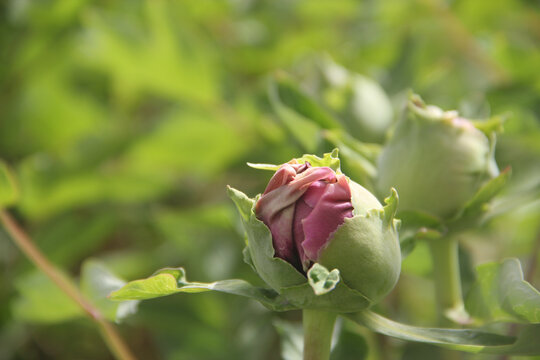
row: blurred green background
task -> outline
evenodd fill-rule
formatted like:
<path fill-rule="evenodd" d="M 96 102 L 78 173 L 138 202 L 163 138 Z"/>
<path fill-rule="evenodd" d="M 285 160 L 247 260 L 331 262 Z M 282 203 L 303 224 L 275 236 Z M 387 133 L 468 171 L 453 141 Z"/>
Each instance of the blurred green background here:
<path fill-rule="evenodd" d="M 309 92 L 317 62 L 331 60 L 380 84 L 388 96 L 391 119 L 397 118 L 409 88 L 443 109 L 459 109 L 466 117 L 483 118 L 499 114 L 506 115 L 505 131 L 498 140 L 496 156 L 500 167 L 512 166 L 514 177 L 506 195 L 499 203 L 502 215 L 463 237 L 465 283 L 473 278 L 472 265 L 513 256 L 519 257 L 537 289 L 540 285 L 534 248 L 540 229 L 540 10 L 538 1 L 350 0 L 200 0 L 166 1 L 6 0 L 0 6 L 0 156 L 12 166 L 20 181 L 21 199 L 13 211 L 47 256 L 56 264 L 80 280 L 82 288 L 91 287 L 91 271 L 109 271 L 126 280 L 145 277 L 162 266 L 184 266 L 191 280 L 209 281 L 234 277 L 261 283 L 242 260 L 243 235 L 233 207 L 225 193 L 227 183 L 253 196 L 262 191 L 270 175 L 247 167 L 246 162 L 281 163 L 312 149 L 320 155 L 333 145 L 322 143 L 311 149 L 283 126 L 269 99 L 268 89 L 277 72 L 286 71 Z M 122 321 L 121 332 L 140 359 L 280 359 L 279 332 L 301 317 L 295 312 L 274 315 L 253 301 L 218 294 L 177 295 L 140 304 L 138 312 Z M 0 359 L 112 359 L 92 323 L 23 257 L 0 228 Z M 419 245 L 405 261 L 399 285 L 379 309 L 393 318 L 419 325 L 435 324 L 429 259 L 426 248 Z M 339 359 L 437 359 L 438 349 L 426 345 L 408 344 L 372 335 L 350 324 L 344 324 Z M 468 355 L 464 358 L 495 359 L 499 357 Z"/>

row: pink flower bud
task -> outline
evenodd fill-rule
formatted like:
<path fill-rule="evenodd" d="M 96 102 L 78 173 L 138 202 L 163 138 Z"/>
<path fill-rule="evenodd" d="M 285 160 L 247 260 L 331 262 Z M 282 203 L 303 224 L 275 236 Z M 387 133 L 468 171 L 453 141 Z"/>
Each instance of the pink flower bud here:
<path fill-rule="evenodd" d="M 353 217 L 353 207 L 351 201 L 351 192 L 347 179 L 344 175 L 336 174 L 330 167 L 313 167 L 307 162 L 301 165 L 294 160 L 281 166 L 273 176 L 263 194 L 257 203 L 255 209 L 257 217 L 267 225 L 272 234 L 275 256 L 287 261 L 304 273 L 312 264 L 318 260 L 321 250 L 325 248 L 332 235 L 340 225 L 344 223 L 344 219 Z"/>

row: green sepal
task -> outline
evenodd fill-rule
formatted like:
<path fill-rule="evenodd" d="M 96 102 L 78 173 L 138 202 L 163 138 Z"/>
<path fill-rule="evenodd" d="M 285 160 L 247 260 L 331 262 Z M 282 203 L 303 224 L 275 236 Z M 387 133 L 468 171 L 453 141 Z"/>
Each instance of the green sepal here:
<path fill-rule="evenodd" d="M 308 283 L 312 288 L 316 296 L 323 295 L 333 290 L 340 281 L 339 270 L 334 268 L 331 272 L 323 266 L 317 263 L 315 263 L 307 272 Z"/>
<path fill-rule="evenodd" d="M 263 222 L 257 219 L 254 212 L 255 200 L 249 198 L 241 192 L 228 186 L 228 194 L 235 204 L 240 214 L 247 236 L 247 249 L 252 264 L 258 271 L 258 275 L 272 288 L 279 291 L 280 288 L 299 285 L 307 281 L 305 277 L 286 261 L 274 256 L 274 251 L 271 232 Z"/>
<path fill-rule="evenodd" d="M 350 314 L 346 316 L 351 320 L 365 326 L 371 330 L 382 334 L 404 340 L 431 344 L 451 349 L 473 353 L 483 353 L 517 355 L 540 355 L 540 341 L 538 341 L 538 334 L 540 334 L 540 324 L 528 325 L 523 328 L 517 337 L 507 336 L 475 330 L 461 329 L 428 328 L 412 326 L 396 322 L 388 319 L 370 311 L 366 310 L 355 314 Z"/>
<path fill-rule="evenodd" d="M 495 116 L 491 118 L 484 120 L 471 120 L 472 124 L 479 130 L 483 132 L 486 136 L 490 136 L 494 133 L 499 133 L 503 132 L 503 125 L 506 120 L 507 116 L 501 115 L 503 116 Z"/>
<path fill-rule="evenodd" d="M 477 271 L 477 280 L 468 294 L 466 301 L 466 309 L 474 318 L 478 322 L 508 321 L 512 322 L 531 323 L 540 323 L 540 293 L 531 284 L 524 280 L 523 274 L 519 260 L 515 259 L 507 259 L 499 263 L 489 263 L 478 266 Z"/>
<path fill-rule="evenodd" d="M 17 184 L 14 176 L 10 170 L 8 166 L 4 161 L 0 160 L 0 208 L 14 205 L 18 201 L 19 197 L 19 192 Z"/>
<path fill-rule="evenodd" d="M 455 218 L 451 220 L 452 222 L 469 221 L 477 219 L 489 211 L 489 203 L 506 185 L 511 175 L 511 168 L 508 167 L 501 172 L 498 176 L 491 179 L 479 188 L 479 189 L 465 205 L 461 211 L 457 214 Z"/>
<path fill-rule="evenodd" d="M 385 198 L 384 201 L 386 205 L 383 207 L 383 211 L 382 213 L 384 225 L 386 227 L 395 226 L 398 230 L 400 225 L 400 220 L 395 220 L 395 216 L 397 212 L 398 202 L 399 204 L 399 199 L 397 191 L 393 188 L 391 188 L 391 195 Z"/>

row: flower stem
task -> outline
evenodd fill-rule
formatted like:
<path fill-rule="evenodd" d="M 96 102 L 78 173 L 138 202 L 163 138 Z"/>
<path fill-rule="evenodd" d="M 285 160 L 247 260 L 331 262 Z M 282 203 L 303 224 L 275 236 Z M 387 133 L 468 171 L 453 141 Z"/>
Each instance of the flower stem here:
<path fill-rule="evenodd" d="M 38 269 L 44 273 L 68 296 L 81 308 L 88 317 L 98 325 L 101 334 L 106 344 L 114 355 L 119 360 L 134 360 L 135 358 L 118 333 L 114 325 L 104 319 L 100 311 L 87 301 L 76 286 L 57 268 L 43 255 L 23 229 L 18 225 L 8 212 L 0 209 L 0 221 L 3 225 L 17 246 L 30 260 Z"/>
<path fill-rule="evenodd" d="M 450 319 L 459 322 L 465 322 L 467 318 L 463 303 L 462 294 L 458 252 L 458 243 L 455 238 L 443 238 L 429 241 L 433 266 L 435 291 L 437 306 L 437 311 L 439 318 L 439 324 L 443 326 L 448 326 L 454 324 Z"/>
<path fill-rule="evenodd" d="M 304 349 L 303 360 L 328 360 L 330 357 L 331 344 L 335 321 L 338 314 L 324 311 L 303 309 L 303 316 L 304 342 Z"/>

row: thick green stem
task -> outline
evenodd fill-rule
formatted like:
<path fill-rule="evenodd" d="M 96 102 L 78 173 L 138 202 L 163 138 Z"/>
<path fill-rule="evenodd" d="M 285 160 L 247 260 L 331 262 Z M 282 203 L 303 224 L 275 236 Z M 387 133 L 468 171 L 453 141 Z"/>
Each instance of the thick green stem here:
<path fill-rule="evenodd" d="M 330 356 L 331 344 L 335 321 L 338 314 L 316 310 L 310 310 L 304 309 L 303 314 L 304 344 L 304 349 L 303 360 L 328 360 Z"/>
<path fill-rule="evenodd" d="M 431 257 L 433 262 L 434 282 L 436 297 L 437 307 L 440 325 L 447 326 L 452 324 L 449 320 L 450 316 L 454 321 L 466 316 L 463 303 L 460 274 L 458 251 L 458 244 L 457 240 L 450 238 L 441 238 L 430 242 Z"/>

